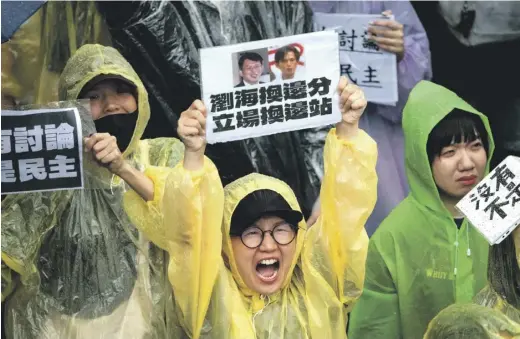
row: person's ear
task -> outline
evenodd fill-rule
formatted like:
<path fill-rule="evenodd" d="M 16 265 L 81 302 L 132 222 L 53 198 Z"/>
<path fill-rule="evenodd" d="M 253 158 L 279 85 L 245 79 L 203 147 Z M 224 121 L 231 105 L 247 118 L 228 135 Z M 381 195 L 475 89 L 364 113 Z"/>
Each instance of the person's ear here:
<path fill-rule="evenodd" d="M 242 79 L 243 78 L 243 74 L 242 70 L 239 70 L 239 75 Z"/>

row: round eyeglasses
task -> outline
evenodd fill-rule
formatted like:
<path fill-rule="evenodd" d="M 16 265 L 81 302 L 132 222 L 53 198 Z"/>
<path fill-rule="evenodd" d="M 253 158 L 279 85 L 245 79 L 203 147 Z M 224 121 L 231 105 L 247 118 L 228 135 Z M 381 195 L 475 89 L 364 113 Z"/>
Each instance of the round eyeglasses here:
<path fill-rule="evenodd" d="M 296 237 L 297 231 L 292 225 L 288 224 L 281 224 L 276 226 L 271 230 L 264 231 L 258 227 L 254 226 L 250 227 L 243 231 L 240 237 L 243 244 L 248 248 L 253 249 L 259 247 L 262 243 L 264 239 L 265 233 L 269 233 L 276 243 L 280 245 L 287 245 L 293 241 Z"/>

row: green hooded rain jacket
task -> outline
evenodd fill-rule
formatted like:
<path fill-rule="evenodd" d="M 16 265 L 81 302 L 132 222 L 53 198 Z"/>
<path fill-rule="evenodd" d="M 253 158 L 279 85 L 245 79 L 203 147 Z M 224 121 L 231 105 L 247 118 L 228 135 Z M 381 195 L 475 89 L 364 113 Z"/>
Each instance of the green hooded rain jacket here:
<path fill-rule="evenodd" d="M 450 90 L 427 81 L 421 81 L 412 91 L 403 112 L 403 127 L 405 135 L 405 152 L 407 176 L 411 192 L 391 213 L 383 222 L 370 240 L 367 260 L 364 291 L 352 314 L 349 332 L 349 339 L 389 339 L 396 338 L 415 339 L 422 338 L 430 321 L 443 309 L 452 303 L 469 302 L 486 284 L 488 245 L 485 239 L 465 220 L 459 230 L 452 216 L 441 201 L 431 170 L 426 148 L 428 138 L 432 129 L 455 108 L 476 114 L 482 119 L 489 136 L 489 160 L 493 151 L 494 146 L 487 118 L 473 108 Z"/>

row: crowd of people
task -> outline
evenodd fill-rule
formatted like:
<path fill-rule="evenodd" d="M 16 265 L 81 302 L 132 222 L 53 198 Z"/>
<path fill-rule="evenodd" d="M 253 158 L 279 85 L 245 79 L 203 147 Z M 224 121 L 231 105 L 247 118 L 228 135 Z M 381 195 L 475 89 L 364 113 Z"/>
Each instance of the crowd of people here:
<path fill-rule="evenodd" d="M 143 75 L 116 48 L 95 44 L 83 44 L 68 60 L 59 76 L 59 101 L 89 100 L 96 133 L 84 136 L 85 160 L 85 189 L 13 194 L 2 197 L 2 328 L 5 338 L 158 338 L 406 338 L 520 338 L 520 227 L 498 245 L 491 246 L 454 206 L 489 173 L 494 164 L 509 154 L 518 155 L 519 92 L 503 94 L 507 102 L 490 104 L 484 90 L 483 97 L 436 80 L 427 33 L 410 2 L 374 1 L 352 2 L 320 1 L 308 3 L 313 12 L 382 14 L 393 19 L 373 22 L 369 30 L 376 45 L 397 56 L 399 100 L 395 106 L 367 102 L 363 90 L 344 75 L 336 85 L 342 119 L 335 126 L 303 131 L 313 143 L 304 146 L 306 169 L 321 180 L 319 195 L 308 219 L 295 188 L 282 180 L 260 173 L 249 173 L 227 184 L 216 161 L 207 156 L 205 133 L 208 110 L 198 98 L 182 111 L 177 122 L 177 137 L 142 138 L 149 119 L 153 115 Z M 470 48 L 499 41 L 503 48 L 520 42 L 520 5 L 506 4 L 512 19 L 508 38 L 498 39 L 497 27 L 492 38 L 487 39 L 482 14 L 499 12 L 479 3 L 465 2 L 461 8 L 439 4 L 449 31 Z M 242 88 L 259 83 L 264 63 L 260 54 L 248 53 L 237 59 Z M 284 79 L 294 76 L 300 56 L 297 48 L 285 47 L 274 57 Z M 513 135 L 493 133 L 501 121 L 502 107 L 512 117 Z M 481 85 L 491 91 L 489 81 Z"/>

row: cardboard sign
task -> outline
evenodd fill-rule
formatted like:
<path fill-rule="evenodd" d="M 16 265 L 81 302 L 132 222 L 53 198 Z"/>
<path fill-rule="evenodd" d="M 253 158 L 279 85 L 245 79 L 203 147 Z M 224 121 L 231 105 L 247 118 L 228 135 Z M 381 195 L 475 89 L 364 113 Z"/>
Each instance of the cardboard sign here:
<path fill-rule="evenodd" d="M 204 101 L 208 111 L 206 133 L 207 141 L 211 143 L 231 141 L 332 124 L 341 120 L 337 90 L 339 79 L 339 62 L 338 33 L 328 31 L 219 47 L 201 49 L 201 75 Z"/>
<path fill-rule="evenodd" d="M 464 197 L 456 206 L 488 241 L 491 245 L 500 243 L 503 240 L 520 224 L 520 157 L 509 156 Z"/>
<path fill-rule="evenodd" d="M 81 122 L 77 108 L 67 108 L 65 109 L 44 109 L 20 111 L 2 110 L 1 115 L 2 124 L 1 135 L 1 184 L 2 194 L 82 188 L 83 184 L 82 147 L 82 133 Z"/>
<path fill-rule="evenodd" d="M 397 67 L 396 55 L 380 49 L 374 41 L 369 39 L 368 27 L 370 22 L 376 20 L 389 20 L 394 18 L 380 15 L 364 14 L 338 14 L 314 13 L 314 20 L 318 30 L 333 29 L 339 32 L 340 66 L 341 75 L 346 76 L 364 90 L 367 101 L 391 105 L 395 105 L 398 100 Z"/>

